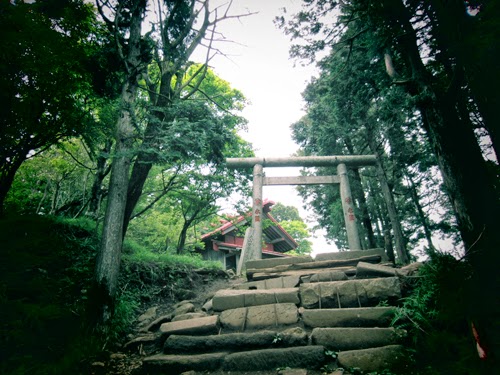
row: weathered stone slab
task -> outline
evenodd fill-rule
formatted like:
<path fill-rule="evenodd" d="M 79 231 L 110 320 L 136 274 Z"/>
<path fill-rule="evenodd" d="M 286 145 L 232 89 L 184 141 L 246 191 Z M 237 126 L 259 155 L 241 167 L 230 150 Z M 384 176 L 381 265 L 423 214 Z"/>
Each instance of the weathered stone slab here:
<path fill-rule="evenodd" d="M 402 346 L 398 345 L 391 345 L 383 347 L 339 352 L 337 357 L 340 366 L 346 368 L 355 367 L 359 368 L 363 371 L 378 371 L 386 369 L 398 370 L 400 371 L 405 369 L 406 355 Z"/>
<path fill-rule="evenodd" d="M 233 309 L 223 311 L 220 316 L 220 322 L 222 327 L 234 330 L 238 330 L 242 331 L 246 329 L 266 328 L 270 328 L 278 326 L 294 324 L 298 322 L 298 310 L 295 304 L 291 303 L 284 303 L 282 304 L 274 304 Z"/>
<path fill-rule="evenodd" d="M 146 310 L 143 314 L 139 316 L 138 321 L 141 322 L 149 321 L 156 317 L 156 312 L 158 308 L 158 306 L 154 306 Z"/>
<path fill-rule="evenodd" d="M 297 347 L 277 349 L 269 349 L 249 351 L 230 354 L 225 357 L 221 368 L 226 371 L 255 371 L 275 369 L 280 367 L 301 368 L 320 368 L 326 358 L 324 351 L 324 347 L 320 346 L 305 346 L 301 347 Z"/>
<path fill-rule="evenodd" d="M 316 262 L 320 261 L 333 260 L 340 260 L 353 259 L 365 256 L 378 255 L 381 257 L 382 262 L 389 261 L 384 249 L 366 249 L 368 250 L 346 251 L 339 252 L 321 253 L 316 255 L 315 260 Z"/>
<path fill-rule="evenodd" d="M 201 336 L 191 336 L 173 335 L 168 338 L 164 345 L 164 349 L 165 353 L 197 353 L 217 351 L 233 351 L 271 348 L 279 346 L 300 346 L 307 345 L 308 337 L 306 333 L 302 328 L 297 328 L 280 332 L 267 330 L 263 331 L 242 333 L 233 333 L 217 335 Z"/>
<path fill-rule="evenodd" d="M 384 265 L 367 263 L 365 262 L 358 262 L 356 269 L 356 277 L 359 278 L 382 277 L 386 277 L 397 276 L 401 274 L 396 268 L 390 267 Z"/>
<path fill-rule="evenodd" d="M 170 322 L 172 319 L 173 315 L 171 314 L 166 314 L 168 315 L 163 315 L 159 317 L 148 325 L 144 330 L 147 331 L 156 331 L 163 323 Z"/>
<path fill-rule="evenodd" d="M 174 309 L 173 316 L 183 315 L 187 313 L 194 312 L 195 308 L 194 304 L 190 303 L 191 302 L 185 302 L 187 303 L 183 303 Z"/>
<path fill-rule="evenodd" d="M 384 278 L 353 280 L 303 284 L 300 287 L 300 292 L 301 306 L 308 308 L 335 308 L 358 307 L 366 307 L 375 306 L 382 301 L 394 302 L 401 298 L 401 291 L 399 279 L 395 277 Z"/>
<path fill-rule="evenodd" d="M 255 268 L 253 269 L 269 268 L 281 265 L 287 265 L 291 264 L 300 263 L 312 262 L 314 260 L 309 256 L 302 256 L 298 257 L 287 257 L 279 258 L 265 259 L 246 261 L 246 269 Z"/>
<path fill-rule="evenodd" d="M 381 257 L 380 255 L 368 255 L 351 259 L 331 260 L 289 264 L 285 265 L 279 265 L 270 268 L 254 269 L 247 269 L 247 275 L 248 279 L 254 279 L 254 273 L 280 273 L 282 274 L 287 271 L 306 270 L 314 269 L 316 273 L 321 269 L 325 269 L 332 268 L 336 270 L 345 267 L 352 266 L 356 266 L 359 262 L 380 263 Z"/>
<path fill-rule="evenodd" d="M 160 327 L 160 332 L 164 335 L 170 335 L 175 334 L 179 335 L 202 334 L 207 334 L 216 333 L 218 329 L 218 317 L 217 315 L 205 317 L 179 321 L 175 322 L 163 323 Z"/>
<path fill-rule="evenodd" d="M 219 290 L 213 298 L 212 306 L 214 311 L 222 311 L 242 307 L 262 305 L 277 303 L 293 303 L 298 305 L 300 302 L 298 294 L 298 288 L 284 288 L 282 289 L 256 290 Z"/>
<path fill-rule="evenodd" d="M 369 307 L 365 308 L 353 308 L 331 309 L 306 309 L 302 308 L 299 310 L 305 325 L 311 327 L 388 327 L 393 319 L 395 312 L 394 307 Z"/>
<path fill-rule="evenodd" d="M 406 331 L 393 328 L 314 328 L 311 335 L 313 345 L 321 345 L 333 350 L 338 351 L 364 349 L 385 346 L 389 345 L 400 344 L 406 336 Z"/>
<path fill-rule="evenodd" d="M 124 345 L 124 349 L 130 351 L 134 351 L 138 349 L 140 347 L 151 347 L 155 346 L 158 342 L 159 336 L 152 333 L 148 333 L 150 334 L 139 336 L 129 341 Z"/>
<path fill-rule="evenodd" d="M 300 276 L 289 276 L 287 277 L 281 277 L 270 279 L 263 280 L 243 283 L 235 286 L 234 289 L 240 290 L 245 289 L 249 290 L 256 289 L 265 289 L 288 288 L 293 288 L 298 286 L 300 282 Z"/>
<path fill-rule="evenodd" d="M 334 270 L 336 271 L 319 272 L 321 273 L 314 274 L 310 277 L 309 282 L 321 282 L 334 281 L 338 281 L 347 280 L 348 278 L 345 272 L 341 271 L 338 271 Z"/>
<path fill-rule="evenodd" d="M 199 318 L 206 317 L 207 315 L 206 313 L 202 312 L 194 313 L 196 312 L 191 312 L 189 313 L 183 314 L 175 316 L 172 320 L 172 322 L 174 322 L 184 320 L 194 319 Z"/>
<path fill-rule="evenodd" d="M 227 353 L 208 353 L 210 354 L 186 355 L 167 355 L 163 354 L 147 357 L 143 359 L 143 365 L 140 372 L 144 374 L 162 373 L 167 374 L 179 374 L 183 372 L 192 370 L 199 371 L 210 371 L 217 370 L 223 362 L 223 360 L 227 355 Z"/>
<path fill-rule="evenodd" d="M 356 273 L 356 267 L 347 266 L 345 267 L 324 268 L 320 269 L 309 269 L 291 270 L 280 272 L 257 272 L 252 274 L 252 280 L 256 281 L 289 276 L 296 276 L 300 277 L 311 276 L 320 272 L 326 272 L 341 271 L 345 273 L 349 276 L 354 276 Z"/>
<path fill-rule="evenodd" d="M 278 370 L 277 374 L 280 375 L 306 375 L 308 374 L 307 369 L 296 369 L 287 368 L 279 370 Z"/>
<path fill-rule="evenodd" d="M 213 303 L 212 299 L 210 299 L 202 306 L 202 310 L 207 312 L 212 310 L 212 307 Z"/>
<path fill-rule="evenodd" d="M 412 263 L 399 269 L 400 273 L 405 276 L 410 276 L 418 274 L 419 270 L 423 265 L 423 263 L 419 262 L 415 262 L 413 263 Z"/>

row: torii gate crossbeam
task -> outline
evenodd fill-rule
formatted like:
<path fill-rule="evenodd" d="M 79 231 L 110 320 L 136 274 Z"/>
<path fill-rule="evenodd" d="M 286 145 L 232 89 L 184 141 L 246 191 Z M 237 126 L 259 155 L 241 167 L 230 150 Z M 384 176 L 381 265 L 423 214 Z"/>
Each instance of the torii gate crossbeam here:
<path fill-rule="evenodd" d="M 244 261 L 251 259 L 260 259 L 262 255 L 262 224 L 261 220 L 263 199 L 262 192 L 263 185 L 287 185 L 339 183 L 348 240 L 350 250 L 357 250 L 361 249 L 360 241 L 355 218 L 353 201 L 347 174 L 347 166 L 358 167 L 376 165 L 376 155 L 352 155 L 350 156 L 320 156 L 298 157 L 268 158 L 230 158 L 226 160 L 228 168 L 248 168 L 253 167 L 253 196 L 252 219 L 252 229 L 247 231 L 242 255 L 238 267 L 238 273 L 240 273 Z M 308 176 L 286 177 L 264 177 L 263 167 L 319 167 L 321 166 L 337 166 L 337 176 Z"/>

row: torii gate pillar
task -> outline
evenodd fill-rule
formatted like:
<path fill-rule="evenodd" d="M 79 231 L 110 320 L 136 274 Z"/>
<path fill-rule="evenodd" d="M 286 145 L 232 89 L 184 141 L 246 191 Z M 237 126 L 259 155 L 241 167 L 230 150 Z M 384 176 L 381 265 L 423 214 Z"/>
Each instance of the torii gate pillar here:
<path fill-rule="evenodd" d="M 248 259 L 262 259 L 262 228 L 263 206 L 263 166 L 260 164 L 256 164 L 253 169 L 253 196 L 252 221 L 253 235 L 249 250 Z"/>
<path fill-rule="evenodd" d="M 337 171 L 340 181 L 340 193 L 346 228 L 348 242 L 350 250 L 361 250 L 360 240 L 355 216 L 352 196 L 348 177 L 347 173 L 347 169 L 346 164 L 342 163 L 337 166 Z"/>

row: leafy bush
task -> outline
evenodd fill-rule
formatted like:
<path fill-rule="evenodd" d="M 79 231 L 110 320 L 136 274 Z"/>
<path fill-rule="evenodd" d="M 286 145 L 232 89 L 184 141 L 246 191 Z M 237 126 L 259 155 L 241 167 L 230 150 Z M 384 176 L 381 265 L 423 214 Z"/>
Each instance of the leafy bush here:
<path fill-rule="evenodd" d="M 392 324 L 407 330 L 412 344 L 417 368 L 424 374 L 437 374 L 470 375 L 480 373 L 478 359 L 473 350 L 474 346 L 470 338 L 470 325 L 468 321 L 468 300 L 471 269 L 467 263 L 456 259 L 450 255 L 438 253 L 431 253 L 429 261 L 420 269 L 418 278 L 413 279 L 410 294 L 404 298 Z"/>

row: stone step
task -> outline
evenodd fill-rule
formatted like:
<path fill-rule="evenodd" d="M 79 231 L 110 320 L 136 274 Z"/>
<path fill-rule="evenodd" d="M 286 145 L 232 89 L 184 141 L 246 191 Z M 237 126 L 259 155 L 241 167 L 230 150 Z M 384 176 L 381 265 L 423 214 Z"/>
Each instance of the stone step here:
<path fill-rule="evenodd" d="M 253 281 L 260 281 L 282 277 L 291 277 L 289 276 L 299 277 L 302 279 L 313 276 L 320 273 L 329 272 L 335 272 L 339 271 L 343 272 L 348 276 L 355 276 L 356 272 L 356 267 L 347 266 L 345 267 L 323 268 L 313 269 L 309 269 L 291 270 L 279 272 L 256 272 L 251 275 Z"/>
<path fill-rule="evenodd" d="M 164 352 L 172 354 L 175 353 L 197 353 L 223 351 L 232 352 L 236 351 L 258 349 L 282 347 L 303 346 L 308 345 L 308 334 L 301 328 L 295 327 L 280 332 L 278 331 L 264 330 L 255 332 L 235 333 L 230 333 L 217 335 L 201 336 L 191 336 L 173 335 L 167 338 L 164 345 Z"/>
<path fill-rule="evenodd" d="M 277 266 L 284 265 L 288 265 L 298 263 L 302 263 L 313 262 L 313 258 L 309 256 L 301 256 L 297 257 L 289 257 L 277 258 L 254 260 L 246 261 L 245 265 L 247 269 L 258 269 L 271 268 Z"/>
<path fill-rule="evenodd" d="M 403 272 L 396 268 L 384 265 L 378 264 L 374 264 L 363 262 L 359 262 L 356 267 L 356 278 L 364 278 L 385 277 L 398 276 L 403 275 Z"/>
<path fill-rule="evenodd" d="M 345 267 L 349 267 L 356 266 L 359 262 L 380 263 L 382 257 L 378 254 L 373 255 L 367 255 L 354 258 L 334 260 L 317 261 L 302 263 L 294 263 L 276 266 L 268 268 L 247 268 L 246 273 L 248 280 L 254 280 L 256 276 L 253 274 L 272 274 L 270 275 L 278 274 L 290 276 L 294 274 L 289 274 L 290 271 L 327 269 L 341 269 Z"/>
<path fill-rule="evenodd" d="M 180 335 L 204 335 L 216 333 L 218 332 L 219 324 L 219 317 L 215 315 L 211 316 L 186 320 L 182 320 L 173 322 L 169 322 L 161 324 L 159 331 L 163 337 L 175 334 Z"/>
<path fill-rule="evenodd" d="M 297 288 L 277 288 L 279 289 L 257 290 L 234 290 L 230 289 L 224 290 L 219 290 L 212 299 L 212 306 L 213 310 L 218 312 L 241 307 L 264 305 L 276 303 L 288 303 L 299 304 L 300 300 L 298 295 L 299 289 Z"/>
<path fill-rule="evenodd" d="M 296 305 L 292 303 L 282 303 L 280 304 L 274 304 L 248 307 L 226 310 L 221 313 L 219 317 L 220 324 L 223 328 L 231 330 L 244 331 L 250 329 L 272 328 L 294 324 L 299 321 L 298 309 Z"/>
<path fill-rule="evenodd" d="M 286 277 L 281 277 L 269 279 L 258 281 L 248 282 L 240 284 L 234 286 L 233 289 L 240 290 L 268 289 L 285 288 L 292 288 L 297 287 L 300 283 L 300 276 L 288 276 Z"/>
<path fill-rule="evenodd" d="M 304 346 L 299 347 L 272 349 L 267 349 L 239 352 L 230 354 L 225 352 L 218 353 L 177 355 L 161 354 L 144 358 L 142 366 L 138 373 L 146 374 L 150 375 L 155 374 L 166 374 L 173 375 L 188 371 L 215 371 L 219 369 L 223 371 L 256 371 L 269 370 L 274 371 L 278 368 L 290 367 L 291 368 L 319 368 L 326 360 L 324 347 L 320 346 Z"/>
<path fill-rule="evenodd" d="M 327 271 L 319 272 L 310 276 L 305 276 L 301 278 L 302 282 L 305 283 L 326 282 L 331 281 L 338 281 L 347 280 L 348 278 L 346 272 L 337 270 L 333 270 L 331 271 Z"/>
<path fill-rule="evenodd" d="M 397 277 L 381 278 L 327 282 L 300 284 L 300 292 L 301 306 L 307 308 L 335 308 L 358 307 L 370 307 L 375 306 L 384 300 L 391 305 L 401 298 L 401 288 L 399 280 Z"/>
<path fill-rule="evenodd" d="M 187 371 L 214 371 L 220 368 L 224 360 L 228 353 L 221 352 L 223 353 L 214 353 L 191 355 L 172 355 L 160 354 L 147 357 L 142 360 L 142 367 L 137 372 L 141 374 L 146 374 L 150 375 L 155 374 L 166 374 L 173 375 L 180 374 Z"/>
<path fill-rule="evenodd" d="M 363 371 L 380 371 L 385 369 L 398 371 L 402 373 L 407 373 L 408 368 L 407 353 L 405 353 L 404 347 L 400 345 L 391 345 L 382 347 L 357 350 L 343 351 L 339 352 L 337 356 L 339 366 L 345 368 L 351 368 L 356 367 Z"/>
<path fill-rule="evenodd" d="M 286 367 L 293 368 L 300 368 L 319 369 L 327 359 L 325 353 L 324 347 L 320 346 L 305 346 L 301 347 L 297 347 L 274 349 L 268 349 L 240 352 L 227 355 L 224 360 L 221 368 L 226 371 L 260 371 L 267 370 L 276 371 L 277 368 L 282 368 Z"/>
<path fill-rule="evenodd" d="M 339 260 L 354 259 L 365 256 L 377 255 L 381 257 L 381 261 L 384 262 L 388 261 L 387 255 L 384 249 L 379 248 L 375 249 L 371 249 L 352 251 L 345 251 L 337 252 L 321 253 L 317 254 L 314 261 Z"/>
<path fill-rule="evenodd" d="M 311 340 L 313 345 L 321 345 L 335 351 L 340 351 L 364 349 L 399 344 L 403 341 L 406 336 L 406 331 L 393 328 L 314 328 L 311 335 Z"/>
<path fill-rule="evenodd" d="M 312 328 L 319 327 L 388 327 L 390 324 L 395 314 L 395 307 L 367 307 L 365 308 L 319 309 L 308 309 L 300 308 L 299 311 L 305 325 Z"/>

